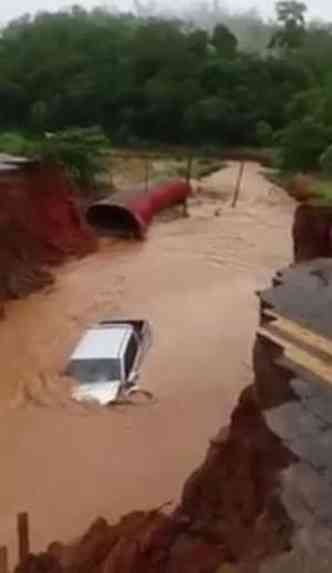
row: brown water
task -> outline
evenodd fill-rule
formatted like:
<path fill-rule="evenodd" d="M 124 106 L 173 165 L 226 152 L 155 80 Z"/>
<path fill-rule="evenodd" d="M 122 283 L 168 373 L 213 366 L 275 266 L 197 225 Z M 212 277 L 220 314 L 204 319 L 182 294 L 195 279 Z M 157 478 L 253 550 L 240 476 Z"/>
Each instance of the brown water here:
<path fill-rule="evenodd" d="M 227 169 L 207 178 L 205 185 L 210 193 L 197 194 L 190 207 L 190 218 L 155 223 L 146 242 L 138 244 L 104 240 L 100 252 L 84 260 L 67 264 L 59 273 L 56 287 L 9 306 L 7 321 L 0 323 L 1 371 L 0 400 L 1 407 L 0 430 L 1 480 L 0 499 L 0 542 L 9 544 L 12 562 L 16 560 L 15 517 L 18 511 L 29 511 L 33 550 L 38 550 L 55 538 L 68 539 L 82 532 L 93 518 L 102 515 L 112 520 L 132 509 L 150 508 L 179 497 L 184 480 L 201 461 L 210 439 L 219 427 L 227 423 L 240 391 L 251 379 L 251 352 L 258 315 L 255 290 L 268 285 L 273 271 L 289 262 L 291 255 L 290 229 L 293 207 L 283 193 L 266 182 L 256 164 L 247 164 L 239 207 L 231 210 L 230 203 L 239 165 L 232 163 Z M 67 384 L 57 376 L 83 329 L 93 321 L 106 317 L 137 317 L 151 320 L 154 331 L 154 344 L 144 366 L 143 375 L 144 386 L 153 391 L 158 399 L 157 404 L 104 410 L 71 402 Z"/>

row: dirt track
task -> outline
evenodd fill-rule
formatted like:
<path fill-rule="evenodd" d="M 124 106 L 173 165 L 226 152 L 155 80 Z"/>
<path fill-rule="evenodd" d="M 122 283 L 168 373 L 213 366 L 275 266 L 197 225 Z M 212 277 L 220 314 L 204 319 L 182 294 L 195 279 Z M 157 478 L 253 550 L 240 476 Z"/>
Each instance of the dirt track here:
<path fill-rule="evenodd" d="M 50 539 L 73 537 L 98 515 L 114 519 L 128 510 L 153 507 L 177 498 L 184 480 L 205 454 L 208 441 L 222 423 L 226 423 L 239 392 L 251 378 L 251 350 L 257 318 L 255 290 L 268 284 L 273 271 L 291 260 L 290 231 L 293 209 L 283 192 L 273 188 L 260 174 L 260 166 L 247 164 L 238 209 L 229 207 L 239 164 L 230 164 L 227 169 L 208 178 L 203 184 L 207 191 L 196 195 L 190 208 L 190 218 L 156 223 L 144 245 L 105 241 L 100 252 L 84 260 L 67 264 L 59 273 L 57 287 L 9 306 L 7 321 L 0 323 L 0 343 L 2 352 L 0 454 L 1 458 L 0 539 L 15 551 L 15 512 L 28 510 L 31 514 L 33 550 L 45 546 Z M 154 346 L 145 365 L 143 376 L 145 386 L 158 396 L 158 404 L 105 411 L 72 403 L 56 376 L 82 329 L 92 321 L 105 316 L 149 317 L 154 327 Z"/>

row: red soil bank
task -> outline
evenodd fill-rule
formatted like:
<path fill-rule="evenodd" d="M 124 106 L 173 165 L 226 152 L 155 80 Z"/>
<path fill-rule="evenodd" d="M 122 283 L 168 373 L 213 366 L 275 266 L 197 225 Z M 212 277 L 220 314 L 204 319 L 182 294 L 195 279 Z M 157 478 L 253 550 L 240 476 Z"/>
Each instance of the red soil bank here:
<path fill-rule="evenodd" d="M 149 512 L 134 512 L 126 516 L 116 525 L 112 526 L 102 519 L 98 519 L 78 543 L 66 546 L 56 542 L 49 546 L 47 553 L 29 557 L 18 569 L 17 573 L 54 573 L 62 571 L 71 573 L 215 573 L 221 564 L 231 562 L 252 567 L 267 556 L 272 556 L 288 550 L 292 531 L 292 525 L 279 500 L 279 473 L 291 461 L 291 456 L 275 435 L 269 431 L 264 421 L 254 387 L 245 391 L 233 415 L 229 431 L 220 433 L 211 445 L 205 462 L 191 477 L 185 485 L 181 504 L 171 515 L 167 515 L 160 509 Z"/>
<path fill-rule="evenodd" d="M 312 191 L 314 183 L 314 179 L 307 175 L 299 175 L 295 176 L 287 189 L 288 193 L 300 204 L 296 210 L 293 227 L 294 260 L 296 263 L 314 260 L 318 258 L 332 257 L 332 207 L 325 205 L 321 205 L 317 204 L 317 195 Z"/>
<path fill-rule="evenodd" d="M 332 257 L 332 207 L 311 205 L 308 203 L 304 203 L 297 208 L 293 228 L 294 258 L 295 262 L 303 262 L 312 260 L 319 258 Z"/>
<path fill-rule="evenodd" d="M 57 166 L 35 162 L 18 169 L 0 172 L 0 199 L 1 203 L 0 220 L 0 300 L 21 297 L 53 280 L 49 273 L 43 269 L 44 265 L 59 263 L 69 255 L 82 256 L 94 250 L 96 246 L 95 238 L 83 221 L 74 200 L 74 189 L 61 168 Z"/>

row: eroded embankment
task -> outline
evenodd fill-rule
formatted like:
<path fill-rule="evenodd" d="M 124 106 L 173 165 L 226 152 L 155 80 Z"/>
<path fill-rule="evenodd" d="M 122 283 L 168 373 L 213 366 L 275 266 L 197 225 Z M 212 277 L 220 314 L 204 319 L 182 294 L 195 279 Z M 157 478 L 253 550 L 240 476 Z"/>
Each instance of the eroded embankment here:
<path fill-rule="evenodd" d="M 97 520 L 79 542 L 68 546 L 52 542 L 46 554 L 31 557 L 19 568 L 23 573 L 41 568 L 46 572 L 56 570 L 101 573 L 215 573 L 221 564 L 230 563 L 243 567 L 243 571 L 254 571 L 263 560 L 290 551 L 293 532 L 293 524 L 284 507 L 280 495 L 281 472 L 295 462 L 295 457 L 287 448 L 280 438 L 269 429 L 264 414 L 265 405 L 278 405 L 289 398 L 288 392 L 280 392 L 280 388 L 288 384 L 290 376 L 275 365 L 276 353 L 272 345 L 258 338 L 255 350 L 255 384 L 244 391 L 232 416 L 229 430 L 222 429 L 212 442 L 203 465 L 191 476 L 185 485 L 181 502 L 174 512 L 167 514 L 163 512 L 163 508 L 150 512 L 135 512 L 126 516 L 116 525 L 110 525 L 103 519 Z"/>
<path fill-rule="evenodd" d="M 261 304 L 260 325 L 254 348 L 254 384 L 244 391 L 232 415 L 230 427 L 222 430 L 211 443 L 205 462 L 186 482 L 179 506 L 170 514 L 163 507 L 151 512 L 133 512 L 114 525 L 110 525 L 103 519 L 98 519 L 79 541 L 70 545 L 52 543 L 45 554 L 30 557 L 18 569 L 23 573 L 42 570 L 46 573 L 58 571 L 85 573 L 215 573 L 227 563 L 241 572 L 294 570 L 295 565 L 305 562 L 308 571 L 327 571 L 331 561 L 332 485 L 332 465 L 329 460 L 332 440 L 332 392 L 326 381 L 332 374 L 324 366 L 326 357 L 331 351 L 331 337 L 332 263 L 328 260 L 317 260 L 310 264 L 296 266 L 278 273 L 274 279 L 272 288 L 260 294 Z"/>
<path fill-rule="evenodd" d="M 293 228 L 294 250 L 294 258 L 296 262 L 301 262 L 308 261 L 323 257 L 332 257 L 332 207 L 315 205 L 309 203 L 302 204 L 297 208 Z"/>
<path fill-rule="evenodd" d="M 157 223 L 151 230 L 151 239 L 142 245 L 103 242 L 100 251 L 93 256 L 66 266 L 58 274 L 58 288 L 47 294 L 42 293 L 23 303 L 14 303 L 8 313 L 11 321 L 1 323 L 0 336 L 5 356 L 2 392 L 9 395 L 21 377 L 36 400 L 25 399 L 2 416 L 1 455 L 5 461 L 2 476 L 2 514 L 0 524 L 3 542 L 10 544 L 10 554 L 14 554 L 12 535 L 16 512 L 27 510 L 31 516 L 33 549 L 39 552 L 52 538 L 73 539 L 97 514 L 104 515 L 113 523 L 132 508 L 147 509 L 172 499 L 179 506 L 179 486 L 194 467 L 200 464 L 207 442 L 218 426 L 227 424 L 238 393 L 252 380 L 248 356 L 257 320 L 257 302 L 253 292 L 267 283 L 272 271 L 290 260 L 289 232 L 292 213 L 287 197 L 266 183 L 257 164 L 246 166 L 243 186 L 237 209 L 230 208 L 239 165 L 232 164 L 203 183 L 208 187 L 195 194 L 189 206 L 189 218 Z M 134 514 L 114 529 L 121 546 L 101 542 L 99 557 L 93 554 L 89 565 L 83 564 L 87 550 L 80 547 L 81 566 L 95 568 L 94 558 L 104 567 L 106 556 L 112 551 L 107 566 L 116 568 L 118 560 L 134 556 L 129 565 L 134 568 L 137 559 L 156 558 L 155 570 L 172 562 L 172 570 L 192 570 L 192 563 L 197 561 L 197 570 L 210 570 L 218 562 L 249 559 L 249 545 L 265 556 L 267 544 L 261 540 L 261 549 L 251 541 L 261 519 L 264 527 L 264 509 L 277 492 L 278 480 L 274 458 L 270 460 L 276 442 L 263 425 L 262 413 L 258 411 L 256 398 L 249 392 L 234 423 L 230 447 L 223 441 L 213 446 L 202 471 L 186 488 L 178 525 L 178 511 L 172 514 L 169 537 L 157 525 L 154 514 Z M 127 411 L 87 412 L 83 406 L 70 404 L 59 395 L 64 390 L 56 375 L 83 329 L 95 319 L 113 315 L 148 317 L 154 325 L 155 342 L 143 373 L 143 384 L 158 396 L 158 404 L 151 408 L 138 408 Z M 164 546 L 149 545 L 148 523 L 157 537 L 167 538 Z M 136 531 L 145 532 L 139 551 L 146 547 L 143 556 L 134 552 Z M 288 521 L 278 503 L 272 514 L 281 512 L 281 528 L 288 538 Z M 40 388 L 40 375 L 49 373 L 56 383 Z M 285 535 L 269 542 L 275 552 L 284 547 Z M 200 507 L 207 506 L 204 523 L 200 526 Z M 243 498 L 239 494 L 245 482 L 249 485 Z M 212 488 L 214 472 L 222 478 Z M 167 516 L 161 518 L 163 528 L 170 523 Z M 17 357 L 17 340 L 21 341 L 22 350 Z M 128 530 L 132 532 L 129 554 L 128 549 Z M 258 447 L 251 456 L 250 449 L 257 441 Z M 280 462 L 284 468 L 284 455 L 281 447 Z M 260 488 L 267 487 L 261 501 Z M 254 440 L 247 439 L 252 427 Z M 203 483 L 211 468 L 209 482 Z M 276 459 L 280 452 L 277 439 Z M 205 498 L 211 489 L 210 501 Z M 239 537 L 239 548 L 234 542 Z"/>
<path fill-rule="evenodd" d="M 291 197 L 297 201 L 298 205 L 296 210 L 292 229 L 294 258 L 296 263 L 311 261 L 318 258 L 328 258 L 332 256 L 332 207 L 325 201 L 320 200 L 315 189 L 315 180 L 312 176 L 298 174 L 289 180 L 285 185 L 286 190 Z"/>
<path fill-rule="evenodd" d="M 289 550 L 292 531 L 292 524 L 279 500 L 278 491 L 280 471 L 288 466 L 292 457 L 282 443 L 267 427 L 259 407 L 254 387 L 250 387 L 242 396 L 233 414 L 230 428 L 226 435 L 222 431 L 211 444 L 205 462 L 191 477 L 185 485 L 180 505 L 170 516 L 159 510 L 148 512 L 135 512 L 124 517 L 118 525 L 111 526 L 101 519 L 97 520 L 79 542 L 71 546 L 64 546 L 58 543 L 51 544 L 47 553 L 38 557 L 31 557 L 19 570 L 26 572 L 42 566 L 45 571 L 62 570 L 67 571 L 104 573 L 186 573 L 214 573 L 222 563 L 228 562 L 255 565 L 263 559 Z"/>
<path fill-rule="evenodd" d="M 19 298 L 52 282 L 52 277 L 46 267 L 63 261 L 65 257 L 72 255 L 81 256 L 94 250 L 96 245 L 94 237 L 83 221 L 74 199 L 74 190 L 61 169 L 54 165 L 42 164 L 37 162 L 24 165 L 16 169 L 1 171 L 0 180 L 1 211 L 0 216 L 0 302 L 12 298 Z"/>
<path fill-rule="evenodd" d="M 171 513 L 165 513 L 165 507 L 149 512 L 132 512 L 114 526 L 99 518 L 79 541 L 70 545 L 52 543 L 45 554 L 29 557 L 18 569 L 22 573 L 41 570 L 45 573 L 59 571 L 82 573 L 215 573 L 227 564 L 242 572 L 263 572 L 293 571 L 298 564 L 305 562 L 308 572 L 327 571 L 332 558 L 332 537 L 330 525 L 332 521 L 332 465 L 330 461 L 330 448 L 332 441 L 332 391 L 323 381 L 332 374 L 317 367 L 318 356 L 323 362 L 330 351 L 332 329 L 329 315 L 332 286 L 332 265 L 330 261 L 318 260 L 277 274 L 273 288 L 261 293 L 261 320 L 254 350 L 255 383 L 244 391 L 233 413 L 229 430 L 222 429 L 211 444 L 205 461 L 185 484 L 180 505 Z M 290 353 L 289 340 L 293 331 L 293 343 L 304 344 L 294 335 L 303 332 L 302 320 L 313 332 L 301 351 Z M 274 339 L 281 324 L 289 329 L 283 344 Z M 318 332 L 324 335 L 325 353 L 317 354 L 315 347 L 321 339 Z M 290 316 L 271 323 L 271 313 Z M 295 287 L 303 283 L 302 306 Z"/>

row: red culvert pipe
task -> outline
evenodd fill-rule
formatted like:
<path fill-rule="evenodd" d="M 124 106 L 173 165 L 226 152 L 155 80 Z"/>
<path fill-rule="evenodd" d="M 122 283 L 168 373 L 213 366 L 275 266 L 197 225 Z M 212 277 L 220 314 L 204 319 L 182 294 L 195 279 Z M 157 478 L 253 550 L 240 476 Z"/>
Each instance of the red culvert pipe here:
<path fill-rule="evenodd" d="M 191 188 L 190 183 L 178 180 L 153 186 L 148 190 L 136 189 L 129 191 L 125 191 L 114 194 L 108 199 L 96 202 L 87 210 L 87 219 L 89 223 L 97 229 L 128 237 L 133 237 L 141 239 L 145 238 L 147 230 L 153 219 L 154 215 L 167 208 L 177 204 L 184 203 L 191 193 Z"/>

